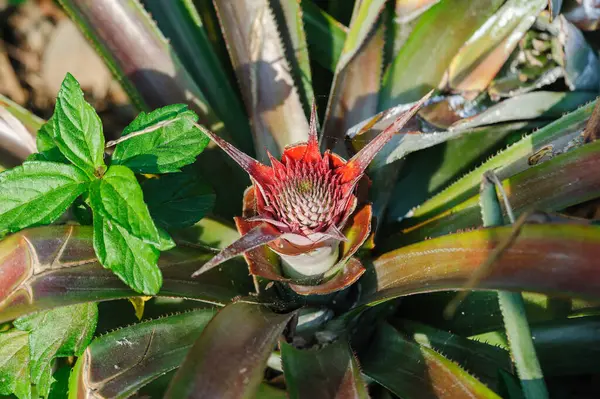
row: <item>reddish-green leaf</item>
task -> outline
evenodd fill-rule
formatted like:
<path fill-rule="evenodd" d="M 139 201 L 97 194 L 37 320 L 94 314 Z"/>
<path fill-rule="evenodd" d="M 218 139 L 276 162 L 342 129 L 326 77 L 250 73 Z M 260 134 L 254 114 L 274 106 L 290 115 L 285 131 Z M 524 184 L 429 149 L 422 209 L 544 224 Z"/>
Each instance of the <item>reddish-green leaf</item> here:
<path fill-rule="evenodd" d="M 285 342 L 280 342 L 283 368 L 290 398 L 295 399 L 311 398 L 336 399 L 348 398 L 365 399 L 369 397 L 364 380 L 361 375 L 359 365 L 345 339 L 339 339 L 338 341 L 319 349 L 298 349 Z"/>
<path fill-rule="evenodd" d="M 293 314 L 276 314 L 261 305 L 251 303 L 237 302 L 224 307 L 208 324 L 188 354 L 182 366 L 173 379 L 165 397 L 170 399 L 199 398 L 250 398 L 257 390 L 263 378 L 263 373 L 270 353 Z"/>
<path fill-rule="evenodd" d="M 518 291 L 528 291 L 577 296 L 595 299 L 600 298 L 600 276 L 597 272 L 597 259 L 600 254 L 600 226 L 564 224 L 539 224 L 524 226 L 513 244 L 508 247 L 491 267 L 491 271 L 480 280 L 476 288 Z M 491 251 L 511 234 L 512 227 L 498 227 L 448 235 L 407 246 L 383 255 L 373 261 L 373 268 L 365 275 L 364 286 L 366 291 L 362 304 L 373 304 L 400 296 L 436 291 L 461 289 L 474 271 L 487 259 Z"/>
<path fill-rule="evenodd" d="M 0 273 L 3 277 L 0 281 L 0 322 L 7 321 L 28 313 L 53 307 L 85 302 L 115 299 L 138 295 L 121 282 L 111 271 L 105 269 L 97 262 L 92 245 L 92 228 L 81 226 L 53 226 L 25 230 L 0 241 Z M 159 265 L 163 278 L 163 286 L 158 295 L 190 298 L 223 306 L 239 295 L 246 295 L 253 290 L 245 265 L 241 262 L 235 267 L 223 266 L 192 280 L 190 275 L 213 255 L 194 248 L 179 247 L 162 254 Z"/>
<path fill-rule="evenodd" d="M 77 392 L 78 397 L 88 397 L 99 396 L 107 398 L 124 398 L 130 396 L 143 386 L 162 375 L 180 366 L 188 351 L 215 313 L 214 309 L 202 309 L 148 321 L 111 332 L 95 339 L 78 359 L 69 382 L 71 392 Z"/>
<path fill-rule="evenodd" d="M 384 1 L 378 0 L 364 0 L 357 4 L 354 10 L 352 20 L 336 70 L 328 103 L 323 127 L 324 141 L 328 148 L 334 148 L 337 153 L 343 154 L 345 150 L 343 139 L 345 131 L 358 122 L 373 115 L 377 111 L 378 97 L 372 94 L 379 92 L 381 84 L 381 73 L 383 69 L 383 50 L 385 39 L 384 26 L 377 22 L 383 9 Z"/>

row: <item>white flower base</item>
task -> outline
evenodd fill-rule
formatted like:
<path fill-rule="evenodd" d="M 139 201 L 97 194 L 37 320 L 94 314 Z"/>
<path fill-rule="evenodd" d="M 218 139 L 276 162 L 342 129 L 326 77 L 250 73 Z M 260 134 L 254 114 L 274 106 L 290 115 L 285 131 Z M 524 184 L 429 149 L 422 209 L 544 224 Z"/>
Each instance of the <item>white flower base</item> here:
<path fill-rule="evenodd" d="M 331 245 L 318 248 L 308 253 L 298 255 L 294 256 L 279 254 L 282 261 L 282 271 L 285 276 L 291 278 L 304 278 L 317 276 L 326 272 L 337 263 L 339 256 L 339 240 Z"/>

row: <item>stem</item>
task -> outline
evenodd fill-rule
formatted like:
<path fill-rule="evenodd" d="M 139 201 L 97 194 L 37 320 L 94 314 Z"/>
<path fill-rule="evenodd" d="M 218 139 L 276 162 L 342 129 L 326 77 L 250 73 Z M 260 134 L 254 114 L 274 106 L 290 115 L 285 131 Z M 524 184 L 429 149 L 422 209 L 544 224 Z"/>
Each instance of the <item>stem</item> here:
<path fill-rule="evenodd" d="M 183 118 L 181 117 L 178 117 L 164 121 L 159 122 L 147 128 L 137 131 L 131 133 L 121 137 L 115 140 L 110 141 L 105 145 L 105 149 L 111 148 L 111 147 L 115 146 L 120 143 L 135 137 L 150 133 L 164 127 L 169 125 Z"/>
<path fill-rule="evenodd" d="M 541 399 L 548 398 L 548 392 L 544 382 L 543 374 L 534 348 L 531 331 L 528 323 L 522 294 L 503 291 L 498 291 L 498 299 L 503 318 L 511 354 L 520 379 L 525 398 L 530 399 Z M 497 176 L 491 171 L 484 174 L 481 193 L 481 203 L 483 223 L 485 227 L 503 225 L 502 211 L 496 191 L 497 187 L 503 200 L 511 224 L 515 223 L 514 215 L 507 197 Z"/>

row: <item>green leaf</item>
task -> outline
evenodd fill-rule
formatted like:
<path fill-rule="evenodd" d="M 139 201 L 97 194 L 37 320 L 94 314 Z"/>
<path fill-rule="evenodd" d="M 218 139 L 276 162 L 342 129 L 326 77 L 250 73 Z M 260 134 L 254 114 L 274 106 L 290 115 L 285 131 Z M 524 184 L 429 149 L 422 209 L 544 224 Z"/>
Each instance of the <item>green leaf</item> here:
<path fill-rule="evenodd" d="M 17 231 L 26 227 L 41 224 L 49 224 L 58 218 L 76 198 L 86 190 L 89 182 L 87 177 L 77 168 L 71 165 L 50 162 L 34 161 L 4 172 L 0 176 L 0 234 Z"/>
<path fill-rule="evenodd" d="M 95 217 L 99 216 L 109 223 L 107 227 L 109 232 L 114 227 L 118 226 L 120 230 L 128 232 L 134 238 L 152 245 L 160 250 L 166 250 L 172 248 L 175 244 L 169 239 L 164 239 L 159 232 L 151 217 L 147 206 L 144 201 L 142 190 L 133 173 L 130 169 L 124 166 L 115 165 L 110 167 L 102 179 L 93 182 L 90 188 L 90 203 Z"/>
<path fill-rule="evenodd" d="M 365 374 L 397 395 L 402 398 L 421 398 L 425 399 L 448 398 L 490 398 L 499 399 L 499 397 L 482 383 L 469 374 L 458 365 L 433 350 L 410 341 L 405 338 L 389 324 L 384 324 L 379 329 L 370 347 L 360 359 Z"/>
<path fill-rule="evenodd" d="M 393 320 L 392 325 L 422 346 L 432 349 L 469 370 L 484 383 L 494 389 L 498 388 L 498 373 L 500 369 L 510 372 L 512 365 L 507 351 L 501 348 L 457 335 L 422 324 L 407 320 Z"/>
<path fill-rule="evenodd" d="M 195 113 L 187 109 L 187 105 L 175 104 L 155 110 L 148 114 L 143 112 L 129 125 L 124 130 L 123 137 L 135 132 L 142 131 L 160 123 L 165 124 L 154 130 L 128 139 L 118 144 L 112 156 L 113 163 L 127 166 L 137 173 L 166 173 L 179 171 L 181 167 L 194 162 L 196 156 L 204 150 L 210 139 L 193 125 L 197 120 Z"/>
<path fill-rule="evenodd" d="M 53 162 L 66 163 L 70 163 L 60 151 L 54 139 L 54 119 L 50 118 L 47 122 L 43 124 L 37 133 L 36 140 L 36 145 L 38 152 L 39 159 Z"/>
<path fill-rule="evenodd" d="M 215 195 L 211 188 L 196 176 L 186 173 L 180 173 L 161 176 L 143 182 L 142 187 L 151 216 L 158 225 L 166 229 L 182 228 L 192 226 L 212 210 L 215 202 Z"/>
<path fill-rule="evenodd" d="M 53 377 L 55 381 L 52 385 L 47 399 L 64 399 L 68 397 L 68 383 L 69 377 L 71 373 L 71 367 L 67 366 L 61 366 L 58 370 L 54 372 Z"/>
<path fill-rule="evenodd" d="M 103 159 L 104 153 L 104 138 L 101 120 L 91 105 L 86 102 L 82 91 L 77 80 L 68 72 L 58 93 L 53 119 L 54 127 L 52 132 L 55 143 L 66 158 L 90 176 L 101 176 L 106 167 Z"/>
<path fill-rule="evenodd" d="M 130 234 L 126 229 L 95 212 L 93 223 L 94 230 L 93 243 L 95 252 L 101 264 L 112 271 L 124 282 L 135 291 L 148 295 L 155 295 L 162 286 L 162 275 L 157 265 L 160 251 L 153 246 Z"/>
<path fill-rule="evenodd" d="M 544 383 L 544 379 L 536 353 L 529 324 L 525 310 L 525 306 L 522 294 L 517 292 L 498 291 L 498 297 L 499 303 L 510 348 L 511 354 L 518 373 L 525 398 L 529 399 L 540 398 L 548 398 L 548 392 Z M 496 186 L 492 179 L 492 175 L 484 174 L 481 185 L 480 202 L 483 226 L 487 228 L 504 225 L 503 208 L 496 190 Z M 512 219 L 511 213 L 508 219 Z M 513 225 L 514 220 L 510 220 Z"/>
<path fill-rule="evenodd" d="M 28 333 L 16 330 L 0 333 L 0 395 L 9 395 L 13 393 L 20 399 L 31 399 L 31 382 L 29 372 L 29 356 Z"/>
<path fill-rule="evenodd" d="M 320 65 L 334 73 L 341 54 L 347 34 L 347 28 L 321 9 L 310 0 L 302 0 L 301 4 L 306 33 L 306 38 L 312 59 Z"/>
<path fill-rule="evenodd" d="M 525 137 L 521 140 L 488 160 L 479 167 L 464 176 L 446 189 L 430 199 L 414 210 L 412 218 L 416 219 L 414 224 L 434 216 L 458 204 L 476 194 L 483 174 L 486 170 L 494 170 L 501 180 L 518 173 L 554 155 L 555 152 L 561 152 L 571 149 L 571 143 L 576 147 L 580 145 L 577 139 L 591 115 L 596 103 L 595 101 L 570 113 Z M 549 154 L 548 149 L 552 150 Z"/>
<path fill-rule="evenodd" d="M 415 101 L 440 83 L 449 64 L 466 41 L 499 7 L 504 1 L 494 0 L 465 1 L 457 2 L 450 0 L 441 0 L 434 5 L 421 15 L 410 35 L 384 74 L 380 96 L 380 109 L 386 109 L 395 105 Z"/>
<path fill-rule="evenodd" d="M 36 385 L 37 391 L 40 396 L 47 397 L 53 380 L 52 375 L 52 360 L 57 357 L 77 356 L 81 355 L 89 343 L 96 328 L 98 313 L 97 303 L 85 303 L 77 305 L 62 307 L 34 314 L 17 319 L 14 324 L 17 329 L 29 332 L 30 368 L 31 382 Z"/>
<path fill-rule="evenodd" d="M 216 312 L 212 307 L 160 318 L 140 323 L 111 332 L 95 339 L 77 362 L 69 382 L 71 391 L 76 392 L 93 390 L 99 397 L 110 398 L 121 398 L 128 397 L 145 385 L 162 375 L 180 366 L 189 350 Z"/>
<path fill-rule="evenodd" d="M 511 177 L 502 180 L 502 184 L 510 202 L 516 217 L 531 209 L 542 209 L 546 211 L 557 211 L 600 197 L 600 176 L 594 173 L 594 168 L 597 164 L 600 151 L 600 140 L 580 147 L 558 155 L 547 161 L 542 162 Z M 481 219 L 478 194 L 454 207 L 421 223 L 417 226 L 405 229 L 401 234 L 392 236 L 385 241 L 382 246 L 387 248 L 396 247 L 400 239 L 404 244 L 422 240 L 426 237 L 435 237 L 460 230 L 481 226 Z"/>

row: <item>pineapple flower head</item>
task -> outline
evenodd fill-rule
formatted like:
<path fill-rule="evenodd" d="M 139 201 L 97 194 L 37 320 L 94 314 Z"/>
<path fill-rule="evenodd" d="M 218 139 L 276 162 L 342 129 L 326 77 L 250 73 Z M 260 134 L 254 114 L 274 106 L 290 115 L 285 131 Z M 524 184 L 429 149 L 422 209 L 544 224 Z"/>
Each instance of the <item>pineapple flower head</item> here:
<path fill-rule="evenodd" d="M 246 192 L 244 198 L 244 216 L 235 220 L 242 237 L 215 256 L 193 275 L 198 275 L 238 255 L 245 254 L 252 273 L 272 279 L 285 280 L 271 273 L 261 273 L 262 266 L 253 263 L 264 261 L 256 249 L 267 246 L 279 255 L 285 263 L 306 264 L 309 271 L 300 275 L 321 274 L 339 262 L 338 249 L 342 241 L 351 252 L 345 251 L 341 256 L 345 264 L 367 238 L 370 232 L 371 214 L 371 205 L 361 203 L 358 193 L 358 187 L 367 167 L 375 156 L 392 137 L 397 132 L 411 119 L 427 99 L 429 94 L 396 119 L 393 123 L 348 161 L 328 151 L 321 155 L 318 143 L 316 113 L 314 103 L 312 108 L 308 141 L 287 147 L 279 161 L 269 154 L 271 166 L 262 164 L 204 128 L 201 129 L 250 175 L 253 184 Z M 352 244 L 343 232 L 350 219 L 358 223 L 359 234 L 352 234 Z M 358 263 L 359 276 L 365 269 Z M 314 270 L 315 263 L 322 265 Z"/>

